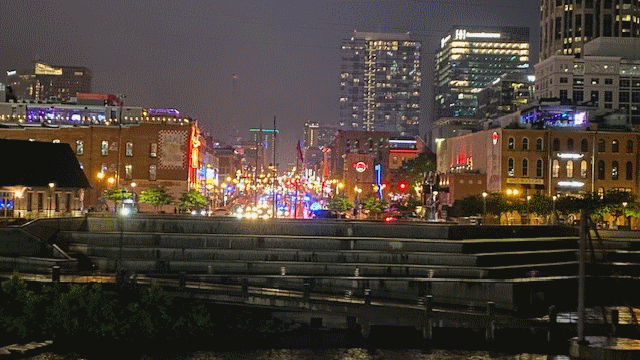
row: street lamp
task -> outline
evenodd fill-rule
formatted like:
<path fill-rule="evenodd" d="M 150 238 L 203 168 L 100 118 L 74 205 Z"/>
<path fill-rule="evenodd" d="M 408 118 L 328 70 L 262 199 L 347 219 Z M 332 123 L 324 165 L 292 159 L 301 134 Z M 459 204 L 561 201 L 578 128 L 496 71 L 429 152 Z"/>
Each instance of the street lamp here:
<path fill-rule="evenodd" d="M 49 217 L 53 217 L 53 200 L 55 184 L 56 183 L 50 182 L 48 185 L 50 189 L 49 213 Z"/>
<path fill-rule="evenodd" d="M 552 198 L 552 218 L 554 221 L 554 225 L 555 223 L 555 203 L 557 199 L 557 196 L 554 195 Z"/>
<path fill-rule="evenodd" d="M 488 195 L 489 194 L 485 191 L 486 192 L 482 192 L 483 202 L 483 215 L 487 214 L 486 213 L 486 199 Z"/>

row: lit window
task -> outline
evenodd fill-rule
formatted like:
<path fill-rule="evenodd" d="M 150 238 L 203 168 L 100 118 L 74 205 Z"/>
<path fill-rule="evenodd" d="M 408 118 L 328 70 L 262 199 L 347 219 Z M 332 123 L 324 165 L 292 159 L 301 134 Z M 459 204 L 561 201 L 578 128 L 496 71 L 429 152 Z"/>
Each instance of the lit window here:
<path fill-rule="evenodd" d="M 150 151 L 149 156 L 153 158 L 157 157 L 157 143 L 151 143 L 150 146 Z"/>
<path fill-rule="evenodd" d="M 129 157 L 133 156 L 133 143 L 131 142 L 127 142 L 126 144 L 125 151 L 125 155 Z"/>
<path fill-rule="evenodd" d="M 574 169 L 573 165 L 574 165 L 572 160 L 568 160 L 570 161 L 567 161 L 566 172 L 567 170 L 567 178 L 572 178 L 573 176 L 573 169 Z"/>
<path fill-rule="evenodd" d="M 612 164 L 612 180 L 618 180 L 619 174 L 619 165 L 618 161 L 613 161 Z"/>
<path fill-rule="evenodd" d="M 513 158 L 509 158 L 508 161 L 508 176 L 514 176 L 514 160 Z"/>
<path fill-rule="evenodd" d="M 513 150 L 515 147 L 515 139 L 511 137 L 508 140 L 508 149 Z"/>
<path fill-rule="evenodd" d="M 76 143 L 76 154 L 79 155 L 83 155 L 84 151 L 84 144 L 83 140 L 77 140 Z"/>
<path fill-rule="evenodd" d="M 587 172 L 588 170 L 587 166 L 587 161 L 586 160 L 582 160 L 581 163 L 581 178 L 587 178 Z"/>
<path fill-rule="evenodd" d="M 128 164 L 129 165 L 125 165 L 125 175 L 126 179 L 132 179 L 132 165 Z"/>
<path fill-rule="evenodd" d="M 150 165 L 149 168 L 149 180 L 153 180 L 152 181 L 156 180 L 157 176 L 156 169 L 156 165 Z"/>
<path fill-rule="evenodd" d="M 543 161 L 542 159 L 538 159 L 536 163 L 536 177 L 541 178 L 543 175 Z"/>
<path fill-rule="evenodd" d="M 559 168 L 560 170 L 559 161 L 556 159 L 554 159 L 552 165 L 552 175 L 555 179 L 556 178 L 559 176 Z"/>
<path fill-rule="evenodd" d="M 101 153 L 103 156 L 108 155 L 109 149 L 109 142 L 105 140 L 104 139 L 101 143 Z"/>

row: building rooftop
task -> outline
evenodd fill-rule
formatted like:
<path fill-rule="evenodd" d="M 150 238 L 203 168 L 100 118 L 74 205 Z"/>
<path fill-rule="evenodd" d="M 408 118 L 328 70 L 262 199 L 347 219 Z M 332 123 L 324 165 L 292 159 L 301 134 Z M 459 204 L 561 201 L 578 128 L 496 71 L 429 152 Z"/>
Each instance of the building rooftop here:
<path fill-rule="evenodd" d="M 50 183 L 54 183 L 56 188 L 90 188 L 90 184 L 69 144 L 16 140 L 0 139 L 0 153 L 12 155 L 5 156 L 2 163 L 3 169 L 0 173 L 0 187 L 16 186 L 33 187 L 48 187 Z"/>

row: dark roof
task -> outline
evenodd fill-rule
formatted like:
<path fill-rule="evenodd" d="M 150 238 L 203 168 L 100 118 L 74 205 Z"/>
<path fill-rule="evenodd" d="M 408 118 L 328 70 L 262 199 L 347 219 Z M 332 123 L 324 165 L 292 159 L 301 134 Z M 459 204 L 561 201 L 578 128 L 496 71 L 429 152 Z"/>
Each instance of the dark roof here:
<path fill-rule="evenodd" d="M 89 188 L 90 184 L 69 144 L 16 140 L 0 139 L 0 187 L 7 186 L 47 187 L 49 183 L 54 183 L 59 188 Z"/>

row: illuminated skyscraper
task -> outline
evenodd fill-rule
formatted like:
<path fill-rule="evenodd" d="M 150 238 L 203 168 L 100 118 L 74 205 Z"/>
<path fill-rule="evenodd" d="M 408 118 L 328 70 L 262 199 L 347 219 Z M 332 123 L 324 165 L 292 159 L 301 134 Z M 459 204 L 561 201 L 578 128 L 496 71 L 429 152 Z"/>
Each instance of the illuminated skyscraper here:
<path fill-rule="evenodd" d="M 584 44 L 593 39 L 600 37 L 640 37 L 640 2 L 636 0 L 541 0 L 540 29 L 540 62 L 554 55 L 582 55 Z"/>
<path fill-rule="evenodd" d="M 341 50 L 342 57 L 339 106 L 340 110 L 339 127 L 345 129 L 372 131 L 386 131 L 403 135 L 418 135 L 420 115 L 420 97 L 421 75 L 420 67 L 421 43 L 412 39 L 408 33 L 366 33 L 354 32 L 351 38 L 343 40 Z"/>
<path fill-rule="evenodd" d="M 60 101 L 67 102 L 78 93 L 91 93 L 91 88 L 92 74 L 90 70 L 84 67 L 51 66 L 41 62 L 36 62 L 33 69 L 13 70 L 7 71 L 7 86 L 11 86 L 18 100 L 49 100 L 53 98 Z"/>
<path fill-rule="evenodd" d="M 441 41 L 440 48 L 436 55 L 435 78 L 435 120 L 445 117 L 476 117 L 478 110 L 477 94 L 483 89 L 501 77 L 506 74 L 526 74 L 529 70 L 529 29 L 520 27 L 454 27 Z"/>

